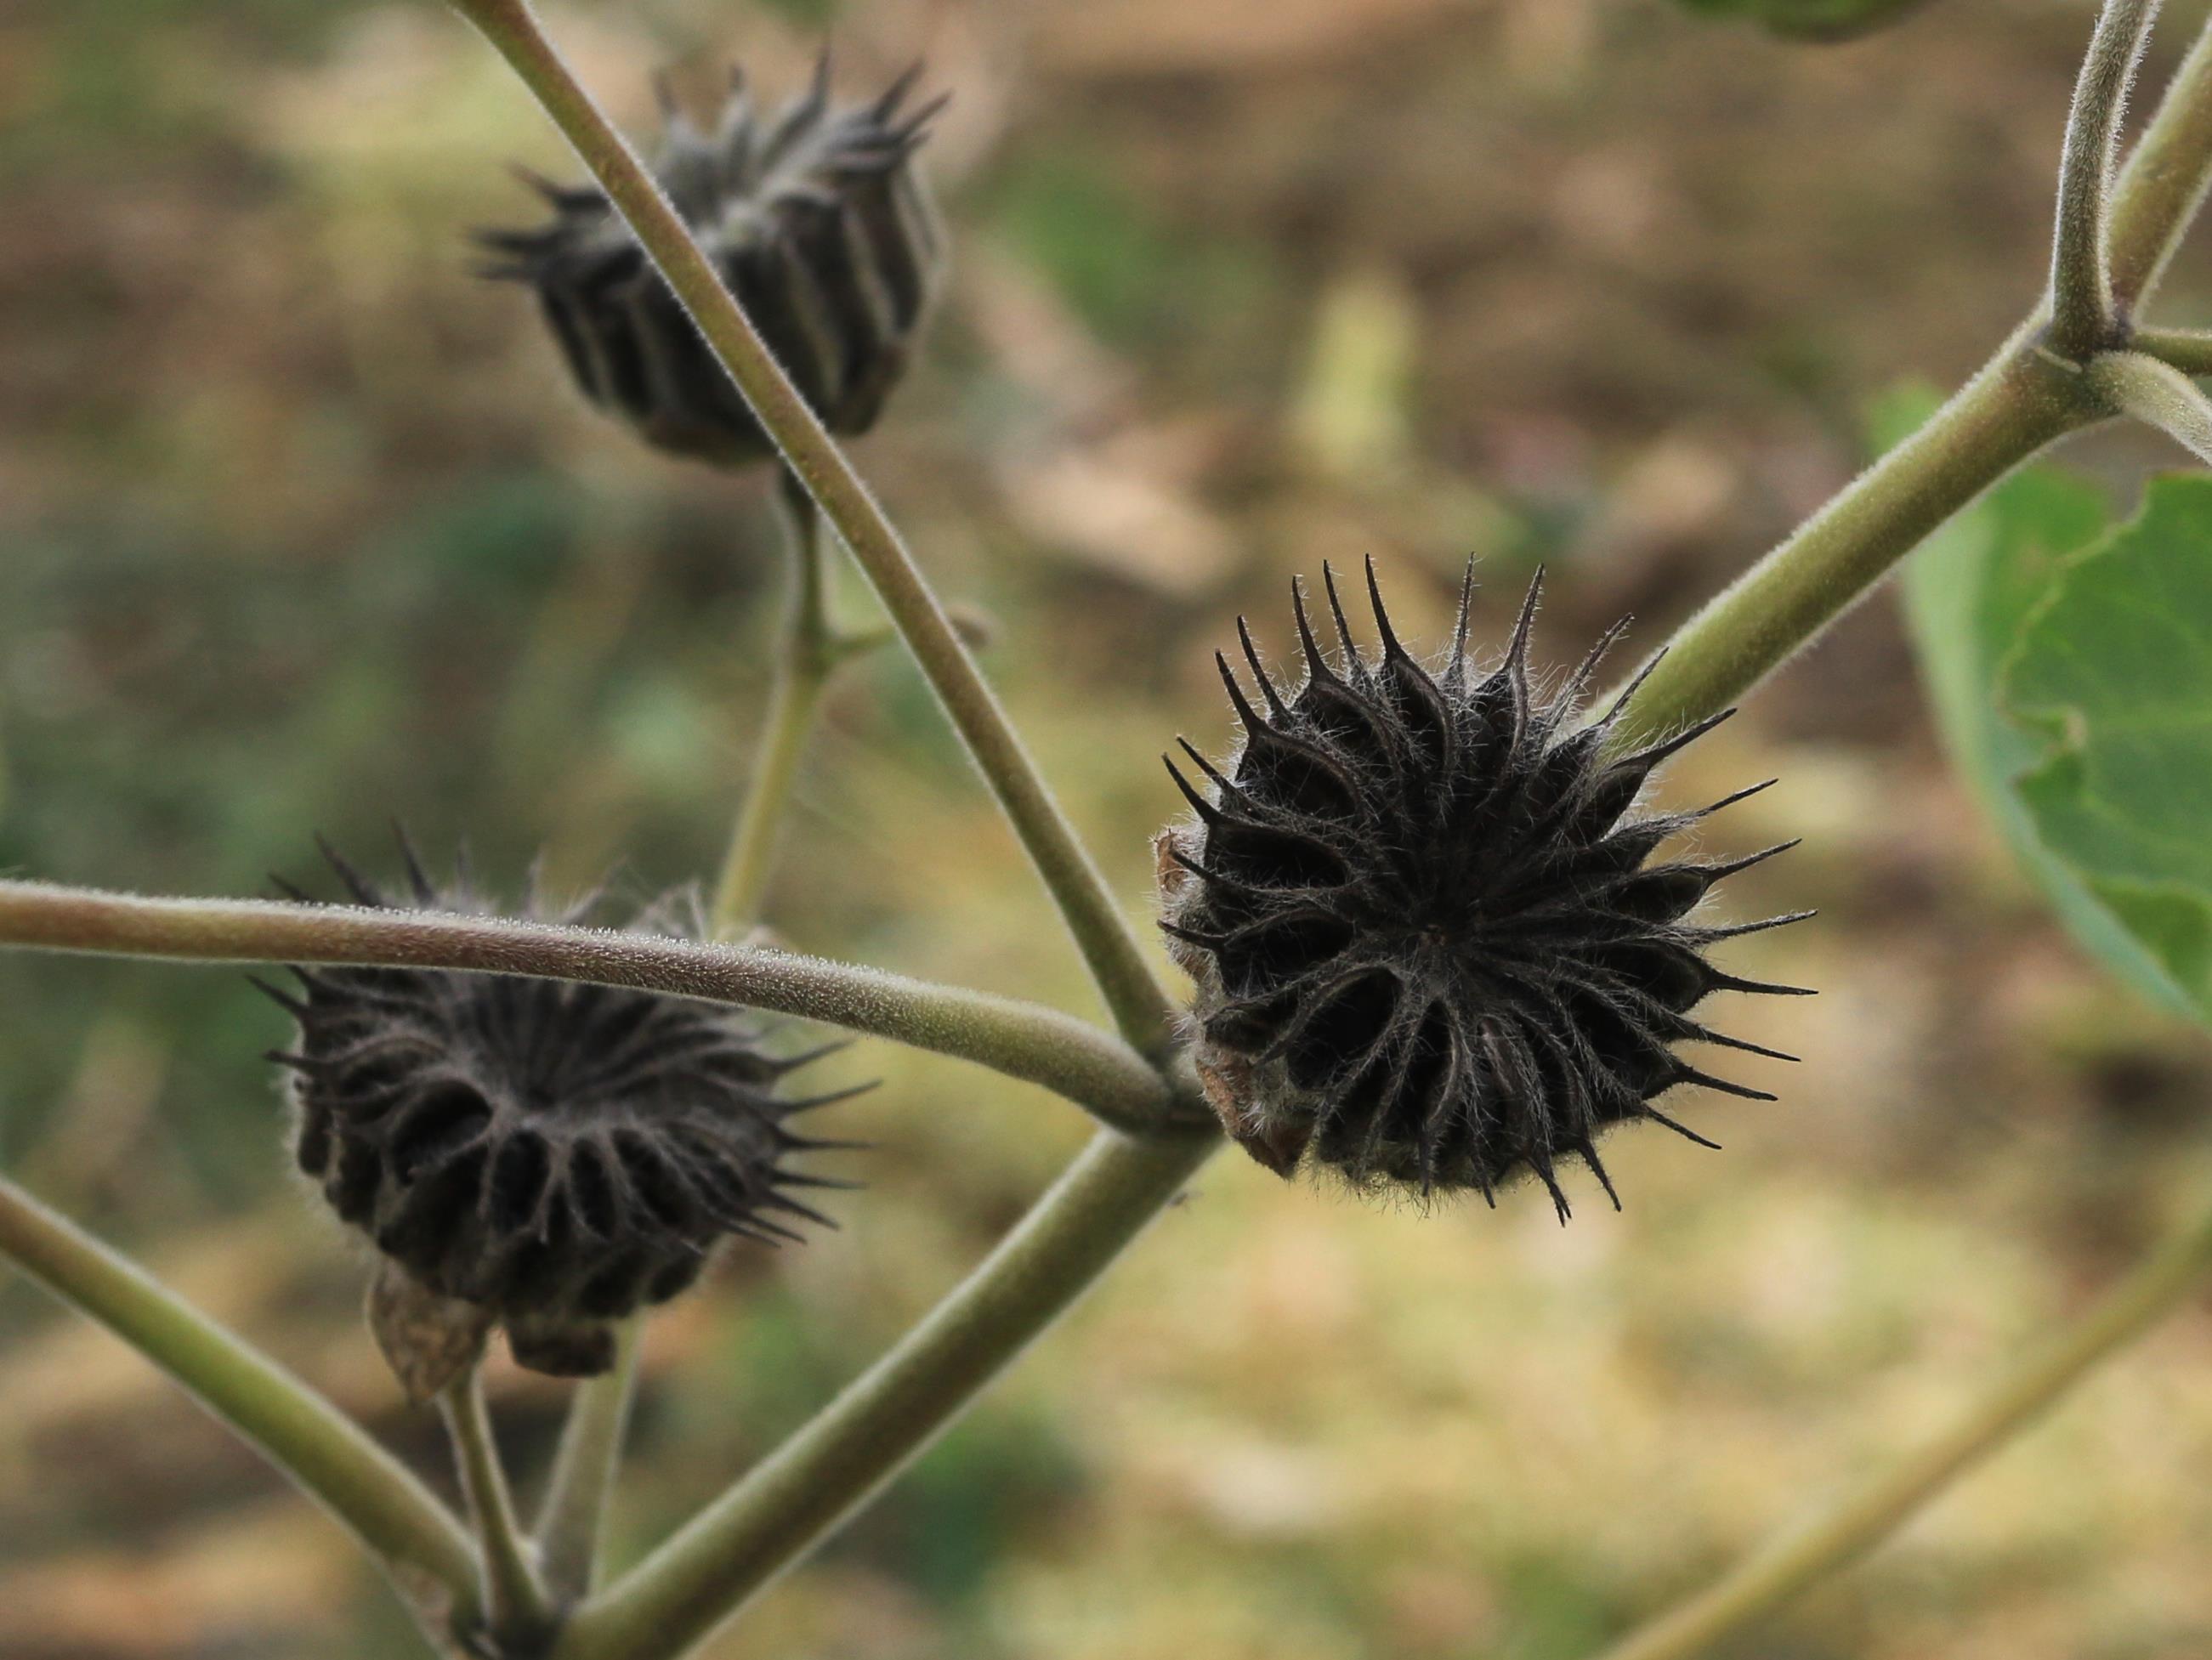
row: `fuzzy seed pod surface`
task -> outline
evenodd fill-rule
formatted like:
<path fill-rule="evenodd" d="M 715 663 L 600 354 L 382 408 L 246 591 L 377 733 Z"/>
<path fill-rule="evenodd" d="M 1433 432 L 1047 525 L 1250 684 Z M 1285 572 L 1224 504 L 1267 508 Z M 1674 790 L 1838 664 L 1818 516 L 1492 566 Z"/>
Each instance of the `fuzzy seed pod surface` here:
<path fill-rule="evenodd" d="M 396 1307 L 460 1303 L 503 1327 L 521 1364 L 558 1375 L 591 1375 L 612 1363 L 614 1322 L 687 1289 L 724 1237 L 796 1240 L 791 1220 L 827 1221 L 792 1190 L 854 1185 L 787 1168 L 792 1152 L 836 1145 L 797 1135 L 786 1122 L 797 1112 L 857 1092 L 794 1098 L 779 1092 L 780 1080 L 811 1055 L 775 1059 L 736 1011 L 680 997 L 542 979 L 404 968 L 296 969 L 300 994 L 263 985 L 299 1022 L 295 1050 L 276 1054 L 294 1110 L 295 1161 L 341 1219 L 427 1297 L 379 1296 Z M 409 850 L 406 865 L 416 907 L 480 914 L 487 909 L 465 882 L 441 894 Z M 665 900 L 632 923 L 644 932 L 697 934 L 683 902 Z M 385 893 L 332 854 L 352 897 L 363 905 L 388 905 Z"/>
<path fill-rule="evenodd" d="M 1293 587 L 1304 681 L 1287 694 L 1271 679 L 1241 618 L 1242 648 L 1262 699 L 1256 707 L 1224 655 L 1216 660 L 1244 732 L 1242 749 L 1224 769 L 1183 743 L 1207 790 L 1168 763 L 1195 818 L 1160 839 L 1164 926 L 1177 960 L 1196 981 L 1196 1059 L 1211 1101 L 1232 1136 L 1265 1165 L 1286 1176 L 1310 1160 L 1361 1184 L 1482 1193 L 1533 1174 L 1567 1218 L 1558 1166 L 1569 1154 L 1583 1159 L 1618 1206 L 1595 1142 L 1613 1125 L 1648 1118 L 1701 1140 L 1651 1104 L 1668 1088 L 1692 1081 L 1755 1099 L 1773 1097 L 1707 1075 L 1675 1052 L 1686 1041 L 1791 1058 L 1708 1029 L 1690 1013 L 1712 991 L 1796 992 L 1727 975 L 1706 959 L 1710 945 L 1796 917 L 1724 927 L 1690 916 L 1715 882 L 1793 843 L 1729 863 L 1650 862 L 1661 843 L 1764 784 L 1698 812 L 1638 815 L 1634 804 L 1654 769 L 1724 715 L 1625 757 L 1606 758 L 1607 719 L 1578 726 L 1578 705 L 1618 625 L 1552 696 L 1532 687 L 1527 650 L 1540 583 L 1532 586 L 1502 661 L 1478 673 L 1467 658 L 1472 571 L 1448 660 L 1433 674 L 1401 646 L 1384 611 L 1370 561 L 1366 573 L 1381 652 L 1367 661 L 1354 645 L 1332 574 L 1326 583 L 1339 646 L 1334 663 L 1316 639 L 1301 588 Z"/>
<path fill-rule="evenodd" d="M 912 158 L 945 99 L 904 110 L 919 70 L 902 75 L 872 104 L 832 106 L 826 53 L 811 87 L 769 122 L 757 118 L 742 79 L 737 76 L 712 132 L 700 131 L 661 88 L 665 132 L 653 172 L 718 271 L 817 414 L 832 432 L 850 436 L 869 429 L 901 374 L 943 274 L 944 237 Z M 538 228 L 479 234 L 493 257 L 483 273 L 533 288 L 570 372 L 586 397 L 662 449 L 735 467 L 774 457 L 775 447 L 603 192 L 590 186 L 566 187 L 524 173 L 553 208 L 554 219 Z"/>

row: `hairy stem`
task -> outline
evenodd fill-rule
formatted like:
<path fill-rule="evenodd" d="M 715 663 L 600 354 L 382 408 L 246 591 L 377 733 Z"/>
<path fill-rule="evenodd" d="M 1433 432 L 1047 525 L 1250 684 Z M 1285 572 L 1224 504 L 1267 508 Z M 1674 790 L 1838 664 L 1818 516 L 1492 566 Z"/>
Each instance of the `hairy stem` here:
<path fill-rule="evenodd" d="M 2191 376 L 2212 374 L 2212 331 L 2147 328 L 2136 331 L 2130 343 L 2134 350 L 2157 359 Z"/>
<path fill-rule="evenodd" d="M 645 989 L 800 1016 L 970 1061 L 1054 1091 L 1109 1124 L 1141 1129 L 1156 1126 L 1173 1106 L 1171 1088 L 1148 1062 L 1111 1035 L 1051 1008 L 794 954 L 704 944 L 654 935 L 431 912 L 246 901 L 150 898 L 0 879 L 0 946 L 198 961 L 384 965 L 504 973 Z"/>
<path fill-rule="evenodd" d="M 594 1586 L 609 1497 L 619 1464 L 635 1396 L 644 1317 L 641 1314 L 622 1323 L 615 1365 L 608 1373 L 578 1383 L 568 1411 L 535 1532 L 539 1565 L 550 1592 L 565 1603 L 586 1596 Z"/>
<path fill-rule="evenodd" d="M 1219 1141 L 1212 1132 L 1140 1141 L 1103 1132 L 1042 1201 L 965 1283 L 804 1429 L 640 1566 L 578 1611 L 554 1650 L 555 1660 L 670 1660 L 691 1650 L 897 1473 L 1095 1279 L 1183 1187 Z"/>
<path fill-rule="evenodd" d="M 2120 174 L 2110 213 L 2108 269 L 2114 302 L 2124 315 L 2138 314 L 2153 295 L 2212 185 L 2212 20 L 2207 20 Z"/>
<path fill-rule="evenodd" d="M 479 1543 L 483 1569 L 483 1602 L 489 1633 L 501 1653 L 526 1653 L 544 1644 L 556 1620 L 553 1604 L 538 1578 L 517 1519 L 483 1394 L 479 1368 L 472 1364 L 439 1395 L 439 1406 L 454 1450 L 461 1487 Z"/>
<path fill-rule="evenodd" d="M 2077 1383 L 2186 1301 L 2212 1268 L 2212 1211 L 2137 1266 L 2087 1314 L 2034 1353 L 1925 1444 L 1741 1564 L 1716 1584 L 1609 1650 L 1601 1660 L 1688 1660 L 1754 1627 L 1812 1586 L 1877 1545 L 1921 1506 L 2006 1443 Z"/>
<path fill-rule="evenodd" d="M 778 491 L 789 550 L 790 595 L 777 654 L 770 698 L 754 767 L 710 910 L 715 936 L 732 938 L 757 921 L 799 765 L 827 686 L 845 654 L 828 611 L 826 556 L 821 537 L 822 521 L 811 499 L 784 473 Z"/>
<path fill-rule="evenodd" d="M 471 1624 L 478 1608 L 477 1555 L 456 1520 L 420 1482 L 356 1425 L 307 1384 L 70 1222 L 0 1178 L 0 1254 L 61 1299 L 132 1347 L 258 1450 L 359 1540 L 435 1637 Z"/>
<path fill-rule="evenodd" d="M 2079 362 L 2111 341 L 2117 319 L 2109 264 L 2107 205 L 2127 95 L 2157 10 L 2157 0 L 2105 0 L 2077 80 L 2063 143 L 2058 186 L 2051 275 L 2050 345 L 2062 355 Z"/>
<path fill-rule="evenodd" d="M 2203 461 L 2212 462 L 2212 402 L 2184 372 L 2160 359 L 2135 350 L 2100 353 L 2088 363 L 2088 384 L 2117 410 L 2162 431 Z"/>
<path fill-rule="evenodd" d="M 1885 454 L 1785 540 L 1705 606 L 1676 633 L 1608 737 L 1610 745 L 1620 751 L 1667 734 L 1729 705 L 1853 605 L 1932 532 L 2056 438 L 2100 418 L 2103 407 L 2081 377 L 2033 350 L 2024 328 L 1996 358 L 1910 437 Z"/>
<path fill-rule="evenodd" d="M 1170 1040 L 1174 1006 L 1153 970 L 1150 958 L 896 529 L 720 278 L 672 203 L 559 56 L 525 0 L 452 0 L 510 64 L 582 159 L 672 289 L 798 477 L 852 550 L 993 791 L 1064 918 L 1121 1031 L 1140 1051 L 1163 1055 Z"/>

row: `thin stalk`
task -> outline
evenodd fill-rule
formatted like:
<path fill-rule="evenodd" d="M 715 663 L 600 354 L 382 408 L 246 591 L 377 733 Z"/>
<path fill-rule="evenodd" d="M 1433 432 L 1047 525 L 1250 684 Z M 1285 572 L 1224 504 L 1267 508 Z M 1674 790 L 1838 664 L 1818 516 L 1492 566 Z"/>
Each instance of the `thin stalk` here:
<path fill-rule="evenodd" d="M 0 1254 L 53 1294 L 133 1347 L 271 1462 L 361 1542 L 435 1638 L 473 1623 L 478 1606 L 477 1555 L 456 1519 L 423 1486 L 360 1428 L 305 1383 L 50 1208 L 0 1177 Z"/>
<path fill-rule="evenodd" d="M 2158 359 L 2191 376 L 2212 374 L 2212 331 L 2143 328 L 2134 332 L 2130 344 L 2134 350 Z"/>
<path fill-rule="evenodd" d="M 733 938 L 757 921 L 798 771 L 827 686 L 847 654 L 830 616 L 822 521 L 813 502 L 787 472 L 781 476 L 777 494 L 788 548 L 790 593 L 777 652 L 770 698 L 753 770 L 709 912 L 716 938 Z"/>
<path fill-rule="evenodd" d="M 1909 438 L 1887 453 L 1780 544 L 1707 604 L 1677 632 L 1608 736 L 1609 745 L 1620 751 L 1663 736 L 1729 706 L 1865 594 L 1923 539 L 2019 465 L 2059 437 L 2103 417 L 2103 405 L 2082 384 L 2082 377 L 2033 350 L 2025 326 L 1997 356 Z"/>
<path fill-rule="evenodd" d="M 489 1633 L 500 1652 L 522 1654 L 543 1645 L 557 1620 L 554 1606 L 538 1575 L 519 1524 L 483 1395 L 479 1369 L 472 1364 L 439 1395 L 439 1406 L 451 1439 L 465 1499 L 479 1542 L 483 1568 L 483 1601 Z"/>
<path fill-rule="evenodd" d="M 2063 143 L 2058 185 L 2051 287 L 2052 316 L 2048 343 L 2061 355 L 2078 362 L 2112 341 L 2117 316 L 2109 265 L 2108 204 L 2126 99 L 2157 10 L 2157 0 L 2105 0 L 2079 74 Z"/>
<path fill-rule="evenodd" d="M 830 613 L 828 562 L 818 509 L 788 471 L 780 472 L 775 496 L 787 555 L 788 592 L 769 702 L 749 782 L 708 914 L 714 938 L 733 939 L 757 921 L 798 774 L 824 693 L 841 663 L 866 647 L 840 634 Z M 611 1371 L 578 1384 L 572 1396 L 554 1469 L 535 1535 L 544 1572 L 553 1595 L 570 1602 L 592 1590 L 606 1511 L 620 1464 L 641 1353 L 641 1316 L 624 1323 Z"/>
<path fill-rule="evenodd" d="M 1058 1092 L 1107 1123 L 1140 1130 L 1157 1126 L 1175 1106 L 1170 1085 L 1144 1058 L 1107 1032 L 1046 1006 L 785 952 L 705 944 L 661 936 L 440 913 L 246 901 L 149 898 L 0 879 L 0 946 L 198 961 L 383 965 L 502 973 L 640 988 L 800 1016 L 976 1062 Z"/>
<path fill-rule="evenodd" d="M 565 64 L 524 0 L 452 0 L 514 68 L 605 190 L 813 499 L 852 550 L 994 793 L 1068 927 L 1122 1033 L 1143 1053 L 1164 1055 L 1170 1039 L 1174 1005 L 1155 974 L 1150 956 L 1070 824 L 899 534 L 714 271 L 672 203 Z"/>
<path fill-rule="evenodd" d="M 564 1604 L 587 1596 L 594 1585 L 608 1501 L 619 1464 L 635 1393 L 643 1322 L 641 1314 L 622 1323 L 615 1365 L 607 1374 L 580 1383 L 572 1400 L 534 1534 L 540 1568 L 550 1592 Z"/>
<path fill-rule="evenodd" d="M 2175 75 L 2119 177 L 2113 197 L 2109 224 L 2109 271 L 2114 302 L 2124 316 L 2139 315 L 2152 298 L 2212 185 L 2212 20 L 2208 20 Z"/>
<path fill-rule="evenodd" d="M 2212 464 L 2212 402 L 2185 374 L 2166 362 L 2135 350 L 2102 353 L 2090 360 L 2087 374 L 2090 386 L 2116 410 L 2161 431 L 2203 460 Z"/>
<path fill-rule="evenodd" d="M 1600 1660 L 1689 1660 L 1752 1628 L 1820 1580 L 1870 1550 L 1932 1498 L 2000 1448 L 2089 1373 L 2188 1300 L 2212 1267 L 2212 1211 L 2143 1261 L 2087 1313 L 2021 1365 L 1925 1444 L 1742 1563 L 1716 1584 L 1605 1652 Z"/>
<path fill-rule="evenodd" d="M 553 1660 L 667 1660 L 689 1652 L 903 1468 L 1107 1268 L 1192 1177 L 1220 1140 L 1211 1133 L 1139 1141 L 1102 1132 L 1040 1203 L 963 1285 L 805 1428 L 629 1574 L 579 1609 L 553 1648 Z"/>

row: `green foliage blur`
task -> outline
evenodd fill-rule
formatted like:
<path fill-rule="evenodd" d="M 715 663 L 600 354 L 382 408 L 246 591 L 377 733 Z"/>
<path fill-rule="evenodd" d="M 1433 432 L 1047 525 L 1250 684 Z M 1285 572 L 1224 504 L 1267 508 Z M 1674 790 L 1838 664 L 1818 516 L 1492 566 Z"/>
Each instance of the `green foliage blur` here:
<path fill-rule="evenodd" d="M 1133 913 L 1147 907 L 1151 835 L 1177 809 L 1155 757 L 1179 731 L 1218 749 L 1231 731 L 1209 660 L 1243 611 L 1270 654 L 1287 651 L 1289 576 L 1376 555 L 1407 637 L 1437 641 L 1467 554 L 1497 596 L 1550 568 L 1539 651 L 1555 670 L 1623 611 L 1645 648 L 1861 465 L 1860 411 L 1907 375 L 1952 380 L 2006 331 L 2041 280 L 2050 178 L 2085 18 L 2032 0 L 1929 8 L 1903 27 L 1814 51 L 1645 0 L 1039 0 L 1029 6 L 592 0 L 548 14 L 584 76 L 641 133 L 660 65 L 702 101 L 736 57 L 766 94 L 796 87 L 830 27 L 845 87 L 869 90 L 917 55 L 957 99 L 927 156 L 957 240 L 954 287 L 919 370 L 857 454 L 946 594 L 994 620 L 988 665 Z M 1819 1495 L 1906 1443 L 2142 1250 L 2212 1181 L 2203 1042 L 2080 951 L 1946 761 L 1894 602 L 1864 605 L 1667 781 L 1669 803 L 1784 779 L 1706 832 L 1716 854 L 1807 837 L 1729 897 L 1741 915 L 1817 904 L 1819 923 L 1741 944 L 1730 964 L 1824 994 L 1737 1015 L 1743 1035 L 1807 1057 L 1744 1070 L 1784 1104 L 1683 1103 L 1718 1155 L 1653 1134 L 1607 1146 L 1626 1213 L 1584 1191 L 1565 1231 L 1540 1196 L 1421 1215 L 1275 1179 L 1225 1155 L 1111 1279 L 902 1483 L 713 1652 L 888 1660 L 1570 1660 L 1715 1571 Z M 765 485 L 657 459 L 580 405 L 524 295 L 473 280 L 465 230 L 537 212 L 502 164 L 574 171 L 491 54 L 429 0 L 20 0 L 0 18 L 0 870 L 143 891 L 262 894 L 272 871 L 323 891 L 313 835 L 388 869 L 395 818 L 437 857 L 466 842 L 489 885 L 646 896 L 713 867 L 764 694 L 778 570 Z M 268 1067 L 284 1023 L 233 970 L 0 957 L 0 1163 L 297 1367 L 441 1480 L 435 1423 L 404 1410 L 359 1326 L 362 1265 L 292 1189 Z M 0 1653 L 11 1660 L 399 1660 L 410 1639 L 342 1538 L 126 1354 L 0 1273 Z M 742 1254 L 656 1323 L 617 1555 L 633 1559 L 874 1356 L 1004 1231 L 1086 1134 L 1073 1110 L 973 1070 L 869 1043 L 823 1067 L 885 1087 L 836 1113 L 868 1187 L 804 1250 Z M 1863 1568 L 1792 1612 L 1759 1651 L 1804 1660 L 2160 1659 L 2212 1648 L 2209 1318 L 2187 1314 Z M 769 921 L 795 946 L 1096 1012 L 1070 948 L 913 673 L 887 658 L 841 686 L 805 775 Z M 2085 546 L 2166 452 L 2114 439 L 2074 450 Z M 492 1381 L 514 1461 L 542 1470 L 562 1392 L 504 1368 Z M 2212 265 L 2194 251 L 2171 289 L 2175 321 L 2212 310 Z"/>
<path fill-rule="evenodd" d="M 1848 40 L 1893 25 L 1924 3 L 1927 0 L 1680 0 L 1689 9 L 1717 16 L 1753 20 L 1784 38 L 1819 41 Z"/>

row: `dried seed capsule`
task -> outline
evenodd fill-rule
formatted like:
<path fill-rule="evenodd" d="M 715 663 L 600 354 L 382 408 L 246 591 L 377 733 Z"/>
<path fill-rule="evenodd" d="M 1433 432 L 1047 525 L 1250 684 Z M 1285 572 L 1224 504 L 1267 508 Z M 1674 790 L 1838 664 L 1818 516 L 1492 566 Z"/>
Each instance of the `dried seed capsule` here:
<path fill-rule="evenodd" d="M 945 97 L 904 110 L 919 70 L 911 69 L 872 104 L 832 107 L 825 52 L 811 88 L 767 123 L 757 120 L 741 77 L 737 75 L 714 131 L 701 132 L 661 87 L 666 128 L 654 173 L 714 265 L 810 404 L 832 432 L 854 435 L 870 429 L 903 368 L 943 272 L 943 235 L 913 159 Z M 484 274 L 532 285 L 574 379 L 590 401 L 629 423 L 656 447 L 734 466 L 774 457 L 776 449 L 605 194 L 593 186 L 565 187 L 525 174 L 555 210 L 552 222 L 534 230 L 482 232 L 479 240 L 495 257 Z"/>
<path fill-rule="evenodd" d="M 416 1319 L 439 1299 L 471 1306 L 503 1326 L 522 1364 L 562 1376 L 596 1373 L 611 1363 L 612 1322 L 688 1288 L 726 1235 L 768 1241 L 797 1239 L 793 1220 L 827 1221 L 793 1190 L 854 1185 L 787 1169 L 792 1152 L 836 1145 L 797 1135 L 787 1123 L 794 1114 L 858 1091 L 795 1098 L 779 1092 L 783 1077 L 813 1056 L 772 1057 L 744 1018 L 728 1008 L 679 997 L 549 980 L 404 968 L 296 969 L 301 994 L 262 986 L 299 1021 L 295 1049 L 277 1055 L 295 1115 L 294 1154 L 333 1210 L 432 1300 L 405 1297 L 386 1282 L 385 1302 Z M 438 892 L 410 849 L 406 864 L 416 907 L 481 914 L 487 909 L 465 883 Z M 645 932 L 696 935 L 696 906 L 689 895 L 652 907 L 631 925 Z M 325 848 L 355 900 L 385 907 L 386 894 Z"/>
<path fill-rule="evenodd" d="M 1634 754 L 1607 760 L 1601 743 L 1612 717 L 1577 727 L 1576 708 L 1618 626 L 1552 696 L 1532 689 L 1526 654 L 1540 583 L 1532 586 L 1502 661 L 1478 675 L 1466 656 L 1472 572 L 1447 664 L 1432 675 L 1396 639 L 1369 562 L 1368 582 L 1382 651 L 1365 661 L 1352 642 L 1332 574 L 1327 587 L 1340 648 L 1334 664 L 1316 641 L 1301 588 L 1293 589 L 1306 678 L 1287 696 L 1270 679 L 1240 618 L 1242 648 L 1265 707 L 1255 707 L 1224 656 L 1216 660 L 1243 728 L 1243 746 L 1224 772 L 1182 744 L 1211 788 L 1202 791 L 1168 762 L 1195 817 L 1161 839 L 1164 927 L 1177 960 L 1196 980 L 1197 1061 L 1212 1101 L 1231 1134 L 1265 1165 L 1287 1176 L 1310 1157 L 1357 1182 L 1482 1192 L 1533 1172 L 1567 1218 L 1557 1165 L 1569 1153 L 1583 1158 L 1618 1205 L 1595 1143 L 1613 1124 L 1649 1118 L 1701 1140 L 1650 1103 L 1674 1085 L 1692 1081 L 1757 1099 L 1772 1097 L 1706 1075 L 1674 1052 L 1684 1041 L 1778 1053 L 1709 1030 L 1689 1012 L 1711 991 L 1795 992 L 1726 975 L 1705 959 L 1711 942 L 1798 918 L 1721 927 L 1689 920 L 1709 887 L 1784 847 L 1724 864 L 1646 862 L 1662 842 L 1752 790 L 1698 812 L 1636 817 L 1631 810 L 1652 769 L 1724 715 Z"/>

